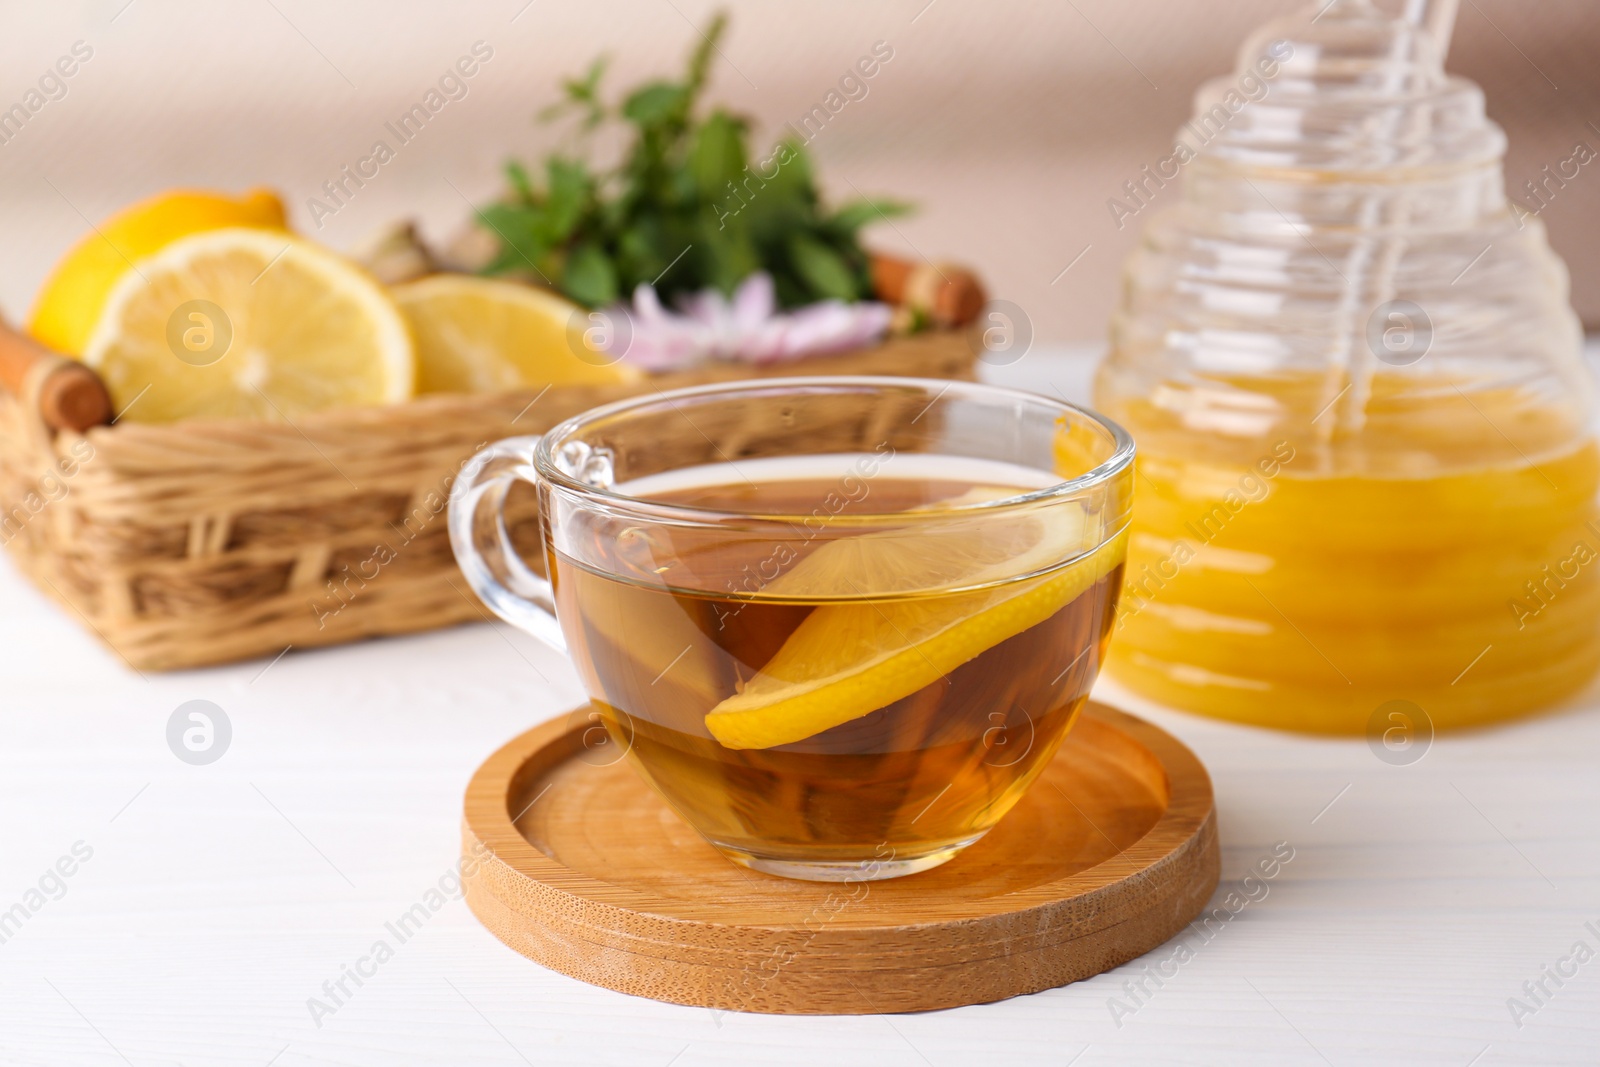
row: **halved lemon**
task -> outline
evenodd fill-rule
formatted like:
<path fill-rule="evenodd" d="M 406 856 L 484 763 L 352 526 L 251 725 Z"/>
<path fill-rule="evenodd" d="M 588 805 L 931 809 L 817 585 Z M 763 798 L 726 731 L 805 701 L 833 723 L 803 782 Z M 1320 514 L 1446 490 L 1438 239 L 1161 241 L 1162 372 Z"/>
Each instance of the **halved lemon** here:
<path fill-rule="evenodd" d="M 277 194 L 265 189 L 253 189 L 240 196 L 204 190 L 171 190 L 127 207 L 93 229 L 64 255 L 41 288 L 30 317 L 29 332 L 48 347 L 75 357 L 82 355 L 116 282 L 130 271 L 130 265 L 193 233 L 229 227 L 255 227 L 278 231 L 286 231 L 285 211 Z"/>
<path fill-rule="evenodd" d="M 1009 517 L 990 515 L 961 520 L 940 533 L 865 534 L 828 543 L 767 586 L 762 597 L 805 599 L 853 594 L 855 600 L 818 606 L 739 693 L 722 701 L 706 715 L 706 727 L 723 746 L 735 749 L 760 749 L 796 742 L 865 715 L 912 694 L 989 649 L 1049 618 L 1122 563 L 1127 550 L 1122 532 L 1092 550 L 1090 518 L 1075 504 L 1065 502 Z"/>
<path fill-rule="evenodd" d="M 229 228 L 191 235 L 136 263 L 116 284 L 82 358 L 103 377 L 119 410 L 132 420 L 162 422 L 194 417 L 234 417 L 283 421 L 330 407 L 398 402 L 411 397 L 415 371 L 411 338 L 403 318 L 384 289 L 357 266 L 310 241 L 261 229 Z"/>
<path fill-rule="evenodd" d="M 585 311 L 563 298 L 528 285 L 461 274 L 441 274 L 396 287 L 393 294 L 411 326 L 417 344 L 418 392 L 485 392 L 544 385 L 612 384 L 637 379 L 638 369 L 621 363 L 596 345 Z"/>

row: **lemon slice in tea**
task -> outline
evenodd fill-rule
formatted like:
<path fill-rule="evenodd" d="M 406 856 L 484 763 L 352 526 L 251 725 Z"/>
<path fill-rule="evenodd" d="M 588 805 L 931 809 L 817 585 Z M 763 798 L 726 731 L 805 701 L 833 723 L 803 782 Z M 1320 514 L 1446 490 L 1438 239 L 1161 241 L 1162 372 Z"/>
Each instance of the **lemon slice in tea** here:
<path fill-rule="evenodd" d="M 1084 555 L 1088 517 L 1073 504 L 1053 504 L 1033 513 L 1013 516 L 984 515 L 933 534 L 924 531 L 861 535 L 827 543 L 763 590 L 763 597 L 825 600 L 798 627 L 768 663 L 739 692 L 716 705 L 705 717 L 708 730 L 725 748 L 762 749 L 797 742 L 867 714 L 914 693 L 991 648 L 1050 618 L 1123 562 L 1126 549 L 1122 534 Z M 1014 582 L 1005 578 L 1036 574 Z"/>
<path fill-rule="evenodd" d="M 344 258 L 302 238 L 261 229 L 227 228 L 190 235 L 139 261 L 115 284 L 82 359 L 103 377 L 119 410 L 136 421 L 165 422 L 192 417 L 233 417 L 281 421 L 329 407 L 397 402 L 411 397 L 414 369 L 411 335 L 393 302 L 375 280 Z"/>

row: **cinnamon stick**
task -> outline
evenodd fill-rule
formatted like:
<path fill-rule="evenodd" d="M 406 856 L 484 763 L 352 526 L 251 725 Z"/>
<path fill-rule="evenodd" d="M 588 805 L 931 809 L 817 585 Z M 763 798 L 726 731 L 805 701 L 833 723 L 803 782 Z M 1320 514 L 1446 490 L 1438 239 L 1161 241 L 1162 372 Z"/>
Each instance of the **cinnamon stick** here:
<path fill-rule="evenodd" d="M 99 376 L 89 367 L 53 353 L 0 319 L 0 381 L 15 395 L 28 401 L 31 387 L 37 400 L 39 418 L 51 429 L 80 431 L 112 421 L 113 410 L 110 396 Z"/>

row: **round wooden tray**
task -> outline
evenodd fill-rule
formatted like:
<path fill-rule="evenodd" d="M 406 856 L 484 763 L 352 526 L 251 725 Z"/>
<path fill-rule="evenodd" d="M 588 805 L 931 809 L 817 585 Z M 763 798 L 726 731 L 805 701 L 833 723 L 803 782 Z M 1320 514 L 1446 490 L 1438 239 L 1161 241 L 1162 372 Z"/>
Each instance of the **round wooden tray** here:
<path fill-rule="evenodd" d="M 871 1013 L 928 1010 L 997 1000 L 1086 978 L 1141 955 L 1172 937 L 1202 908 L 1218 882 L 1219 856 L 1210 779 L 1197 758 L 1171 735 L 1137 718 L 1090 702 L 1039 781 L 987 837 L 940 868 L 900 879 L 849 884 L 792 881 L 754 872 L 727 861 L 682 821 L 627 762 L 583 746 L 587 718 L 579 712 L 529 731 L 500 749 L 479 768 L 466 792 L 463 843 L 468 904 L 488 929 L 513 949 L 554 970 L 609 989 L 682 1004 L 771 1013 Z"/>

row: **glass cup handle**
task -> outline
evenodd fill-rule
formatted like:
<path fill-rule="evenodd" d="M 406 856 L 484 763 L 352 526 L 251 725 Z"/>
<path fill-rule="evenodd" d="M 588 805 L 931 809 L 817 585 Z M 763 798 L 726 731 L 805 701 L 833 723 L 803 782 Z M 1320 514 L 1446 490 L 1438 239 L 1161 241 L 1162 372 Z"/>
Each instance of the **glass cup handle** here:
<path fill-rule="evenodd" d="M 504 439 L 480 451 L 471 459 L 453 485 L 450 496 L 448 526 L 453 553 L 470 587 L 496 615 L 561 652 L 566 652 L 566 643 L 556 617 L 552 584 L 525 564 L 513 548 L 503 515 L 507 493 L 517 480 L 537 486 L 541 483 L 531 457 L 541 438 L 535 435 Z M 476 533 L 480 529 L 492 529 L 492 534 L 482 551 Z"/>

